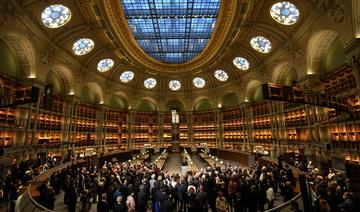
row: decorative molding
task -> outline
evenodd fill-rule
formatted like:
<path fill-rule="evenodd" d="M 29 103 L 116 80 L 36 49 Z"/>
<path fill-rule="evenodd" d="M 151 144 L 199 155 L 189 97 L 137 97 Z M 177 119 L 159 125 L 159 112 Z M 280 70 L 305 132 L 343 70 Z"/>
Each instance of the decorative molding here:
<path fill-rule="evenodd" d="M 326 12 L 331 20 L 336 23 L 343 23 L 345 19 L 345 5 L 344 0 L 325 0 L 325 1 L 322 6 L 322 10 Z"/>

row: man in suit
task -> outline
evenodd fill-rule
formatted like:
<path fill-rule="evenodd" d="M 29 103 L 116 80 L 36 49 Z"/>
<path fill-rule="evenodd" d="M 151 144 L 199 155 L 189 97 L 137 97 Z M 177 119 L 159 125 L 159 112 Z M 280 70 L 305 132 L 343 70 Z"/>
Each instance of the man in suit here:
<path fill-rule="evenodd" d="M 144 185 L 140 185 L 140 190 L 141 191 L 137 192 L 137 207 L 139 212 L 146 212 L 147 210 L 147 203 L 148 201 L 146 192 L 144 190 L 145 186 Z"/>
<path fill-rule="evenodd" d="M 177 183 L 175 187 L 177 199 L 179 203 L 179 211 L 181 211 L 185 210 L 185 203 L 186 199 L 187 185 L 185 184 L 185 180 L 182 176 L 180 179 L 180 183 Z"/>
<path fill-rule="evenodd" d="M 201 184 L 200 188 L 200 192 L 196 195 L 196 200 L 198 204 L 199 208 L 201 212 L 207 212 L 208 210 L 208 199 L 209 201 L 208 195 L 204 190 L 204 188 Z"/>

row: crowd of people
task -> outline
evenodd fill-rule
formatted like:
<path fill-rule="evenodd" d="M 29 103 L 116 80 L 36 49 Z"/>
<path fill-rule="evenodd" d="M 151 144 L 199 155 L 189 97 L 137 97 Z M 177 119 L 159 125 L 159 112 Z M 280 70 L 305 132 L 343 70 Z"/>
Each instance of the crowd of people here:
<path fill-rule="evenodd" d="M 40 157 L 34 159 L 25 160 L 18 163 L 15 159 L 9 165 L 5 166 L 0 166 L 0 210 L 4 207 L 9 209 L 6 210 L 12 212 L 15 210 L 15 203 L 18 197 L 20 191 L 23 187 L 28 185 L 28 182 L 37 176 L 43 173 L 47 170 L 60 164 L 64 162 L 61 158 L 53 157 L 49 157 L 44 159 Z"/>
<path fill-rule="evenodd" d="M 153 164 L 148 162 L 134 165 L 127 162 L 123 163 L 105 163 L 101 168 L 91 163 L 74 165 L 52 175 L 47 183 L 39 188 L 41 195 L 41 204 L 51 209 L 54 204 L 54 196 L 62 189 L 64 193 L 64 202 L 70 212 L 79 211 L 85 212 L 96 206 L 99 212 L 113 211 L 117 212 L 124 211 L 144 211 L 151 210 L 155 212 L 182 211 L 220 211 L 262 211 L 273 207 L 278 187 L 283 197 L 282 201 L 287 201 L 294 197 L 293 189 L 296 181 L 290 168 L 280 170 L 273 165 L 250 167 L 240 167 L 228 165 L 222 168 L 218 167 L 209 167 L 202 169 L 197 173 L 188 172 L 184 176 L 180 173 L 169 173 L 161 171 Z"/>
<path fill-rule="evenodd" d="M 180 173 L 170 173 L 159 170 L 152 162 L 145 162 L 135 165 L 128 162 L 120 163 L 106 163 L 100 167 L 88 161 L 82 164 L 75 164 L 52 174 L 48 181 L 37 188 L 40 194 L 39 203 L 50 210 L 54 210 L 54 202 L 60 192 L 64 192 L 63 201 L 68 211 L 73 212 L 78 211 L 87 212 L 94 206 L 98 212 L 112 211 L 117 212 L 141 212 L 150 210 L 156 212 L 181 211 L 217 211 L 222 212 L 263 211 L 274 207 L 275 198 L 280 202 L 285 202 L 290 200 L 295 196 L 294 191 L 296 181 L 290 167 L 286 165 L 282 168 L 270 164 L 263 166 L 258 164 L 254 167 L 239 167 L 228 164 L 224 167 L 208 167 L 201 169 L 198 173 L 189 172 L 184 175 Z M 350 180 L 345 178 L 343 174 L 330 169 L 327 173 L 322 173 L 310 163 L 306 166 L 302 165 L 302 171 L 307 172 L 315 195 L 313 199 L 316 211 L 359 211 L 357 196 Z M 10 168 L 1 170 L 0 183 L 0 200 L 10 202 L 9 211 L 14 211 L 15 203 L 20 189 L 36 176 L 55 166 L 64 162 L 56 158 L 50 158 L 44 159 L 38 158 L 34 160 L 24 161 L 18 164 L 14 163 Z M 293 211 L 300 212 L 298 203 L 294 202 L 291 205 Z M 281 194 L 281 200 L 277 194 Z"/>

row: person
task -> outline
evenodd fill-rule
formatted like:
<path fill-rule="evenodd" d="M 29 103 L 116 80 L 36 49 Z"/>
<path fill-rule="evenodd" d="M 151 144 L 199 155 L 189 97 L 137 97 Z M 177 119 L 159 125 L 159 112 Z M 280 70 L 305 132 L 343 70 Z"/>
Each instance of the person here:
<path fill-rule="evenodd" d="M 185 157 L 184 156 L 181 164 L 182 175 L 185 176 L 188 171 L 188 163 Z"/>
<path fill-rule="evenodd" d="M 106 193 L 104 193 L 101 195 L 101 199 L 97 204 L 97 212 L 109 212 L 109 208 L 108 203 L 106 199 L 107 199 L 107 197 Z"/>
<path fill-rule="evenodd" d="M 268 209 L 272 209 L 273 207 L 273 206 L 275 199 L 275 195 L 273 187 L 271 183 L 268 183 L 268 189 L 266 191 L 267 200 L 268 204 Z"/>
<path fill-rule="evenodd" d="M 208 210 L 208 195 L 204 190 L 204 188 L 201 184 L 200 188 L 200 192 L 196 195 L 196 199 L 199 209 L 199 211 L 203 212 L 207 212 Z"/>
<path fill-rule="evenodd" d="M 187 185 L 185 184 L 185 180 L 182 176 L 180 179 L 180 181 L 175 187 L 177 199 L 179 203 L 179 211 L 181 211 L 185 210 L 185 203 L 186 197 Z"/>
<path fill-rule="evenodd" d="M 220 190 L 218 193 L 218 197 L 216 199 L 216 208 L 218 212 L 226 212 L 228 209 L 229 205 L 225 197 L 224 197 L 222 192 Z"/>
<path fill-rule="evenodd" d="M 88 190 L 84 190 L 80 198 L 80 201 L 82 204 L 80 211 L 81 212 L 89 212 L 91 207 L 89 196 L 89 194 Z"/>
<path fill-rule="evenodd" d="M 187 200 L 187 206 L 188 212 L 195 212 L 197 211 L 196 196 L 196 190 L 195 186 L 191 185 L 189 185 L 187 191 L 188 195 Z"/>
<path fill-rule="evenodd" d="M 76 205 L 78 196 L 75 186 L 75 181 L 73 180 L 71 180 L 71 182 L 68 188 L 67 199 L 68 208 L 70 212 L 75 212 L 76 210 Z"/>
<path fill-rule="evenodd" d="M 117 200 L 117 202 L 114 207 L 114 212 L 126 212 L 127 210 L 127 208 L 124 202 L 124 197 L 122 196 L 118 196 L 116 202 Z"/>
<path fill-rule="evenodd" d="M 294 201 L 292 201 L 290 205 L 291 207 L 291 211 L 294 212 L 301 212 L 303 211 L 299 209 L 299 205 L 298 202 Z"/>
<path fill-rule="evenodd" d="M 136 194 L 137 200 L 137 207 L 139 212 L 146 212 L 147 208 L 146 209 L 147 205 L 147 195 L 144 191 L 144 185 L 140 185 L 139 189 L 141 190 Z"/>
<path fill-rule="evenodd" d="M 130 185 L 129 188 L 129 195 L 127 196 L 126 205 L 128 209 L 127 211 L 130 212 L 135 212 L 136 208 L 136 206 L 134 198 L 134 193 L 132 187 L 132 185 Z"/>

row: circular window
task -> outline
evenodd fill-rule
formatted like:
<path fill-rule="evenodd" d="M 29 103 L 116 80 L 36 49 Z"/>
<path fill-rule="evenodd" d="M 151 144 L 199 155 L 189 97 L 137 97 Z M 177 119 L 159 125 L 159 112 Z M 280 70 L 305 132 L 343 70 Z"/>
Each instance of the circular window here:
<path fill-rule="evenodd" d="M 79 55 L 84 55 L 90 52 L 94 47 L 94 42 L 90 39 L 86 38 L 82 38 L 80 39 L 74 43 L 73 48 L 73 50 L 74 54 Z"/>
<path fill-rule="evenodd" d="M 144 80 L 144 84 L 145 88 L 150 89 L 154 88 L 155 87 L 157 83 L 156 79 L 152 78 L 147 78 L 149 79 Z"/>
<path fill-rule="evenodd" d="M 204 79 L 200 77 L 195 77 L 193 80 L 193 85 L 198 88 L 202 88 L 204 87 L 206 83 Z"/>
<path fill-rule="evenodd" d="M 220 81 L 227 81 L 228 77 L 228 74 L 223 70 L 217 70 L 214 72 L 214 76 Z"/>
<path fill-rule="evenodd" d="M 276 3 L 271 7 L 270 12 L 271 17 L 276 21 L 284 25 L 290 25 L 295 24 L 298 20 L 300 13 L 296 6 L 293 4 L 289 2 L 283 1 L 284 2 L 280 2 Z"/>
<path fill-rule="evenodd" d="M 176 91 L 180 89 L 181 88 L 181 84 L 180 81 L 176 80 L 171 80 L 169 83 L 169 88 L 174 91 Z"/>
<path fill-rule="evenodd" d="M 59 4 L 55 5 L 51 5 L 45 8 L 41 15 L 43 25 L 49 28 L 56 28 L 60 27 L 64 25 L 70 20 L 71 16 L 71 11 L 65 6 Z"/>
<path fill-rule="evenodd" d="M 100 63 L 97 64 L 97 68 L 99 72 L 105 72 L 111 69 L 114 65 L 114 61 L 111 59 L 104 59 L 98 62 Z"/>
<path fill-rule="evenodd" d="M 124 83 L 127 83 L 131 81 L 134 77 L 134 73 L 131 71 L 127 71 L 123 72 L 120 76 L 120 80 Z"/>
<path fill-rule="evenodd" d="M 250 64 L 247 59 L 246 59 L 242 57 L 237 57 L 233 59 L 233 63 L 238 69 L 243 70 L 248 70 L 250 68 Z"/>
<path fill-rule="evenodd" d="M 251 39 L 250 43 L 252 47 L 253 48 L 257 51 L 261 53 L 266 53 L 270 52 L 271 48 L 272 48 L 271 43 L 267 38 L 260 36 L 258 36 Z"/>

